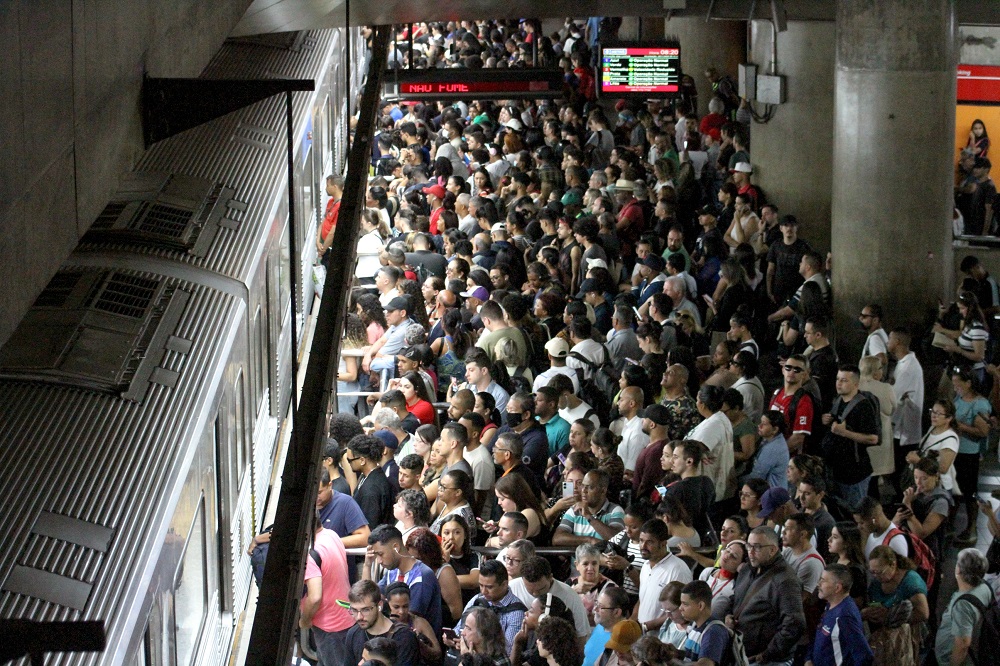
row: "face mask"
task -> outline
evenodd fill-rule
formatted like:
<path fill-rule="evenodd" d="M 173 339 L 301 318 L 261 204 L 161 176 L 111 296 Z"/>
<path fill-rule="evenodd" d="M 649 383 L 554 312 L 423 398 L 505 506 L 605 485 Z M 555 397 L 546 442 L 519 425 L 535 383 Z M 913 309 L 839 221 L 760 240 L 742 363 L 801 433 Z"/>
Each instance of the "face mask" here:
<path fill-rule="evenodd" d="M 523 423 L 523 413 L 513 413 L 507 412 L 507 423 L 511 428 L 515 428 Z"/>

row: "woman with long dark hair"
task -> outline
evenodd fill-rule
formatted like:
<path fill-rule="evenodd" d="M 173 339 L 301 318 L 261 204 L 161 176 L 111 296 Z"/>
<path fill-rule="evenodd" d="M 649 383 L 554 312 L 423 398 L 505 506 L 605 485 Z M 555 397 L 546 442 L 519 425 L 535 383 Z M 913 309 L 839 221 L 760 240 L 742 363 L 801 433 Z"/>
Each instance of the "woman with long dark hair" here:
<path fill-rule="evenodd" d="M 460 513 L 453 513 L 442 522 L 440 531 L 441 545 L 445 561 L 449 562 L 457 575 L 462 589 L 463 603 L 467 604 L 479 591 L 479 572 L 482 559 L 478 553 L 472 550 L 472 533 L 469 524 Z"/>
<path fill-rule="evenodd" d="M 442 626 L 453 626 L 454 618 L 460 616 L 463 608 L 461 589 L 456 573 L 450 564 L 444 560 L 441 544 L 436 535 L 427 528 L 421 527 L 412 531 L 408 537 L 405 544 L 408 554 L 424 563 L 434 572 L 438 582 L 442 601 Z"/>
<path fill-rule="evenodd" d="M 436 413 L 433 406 L 433 398 L 428 394 L 426 385 L 422 377 L 417 372 L 408 372 L 400 378 L 393 381 L 398 389 L 402 392 L 405 399 L 407 411 L 414 414 L 423 425 L 436 423 Z"/>
<path fill-rule="evenodd" d="M 827 546 L 833 562 L 844 565 L 851 571 L 853 579 L 850 595 L 862 609 L 866 604 L 868 589 L 868 576 L 866 562 L 864 554 L 864 544 L 863 537 L 856 523 L 849 521 L 837 523 L 832 529 Z"/>
<path fill-rule="evenodd" d="M 467 327 L 462 318 L 461 311 L 457 309 L 452 309 L 445 312 L 441 322 L 445 335 L 436 339 L 431 345 L 431 349 L 436 358 L 435 364 L 442 387 L 449 381 L 444 378 L 455 377 L 460 381 L 464 381 L 465 373 L 465 364 L 463 360 L 467 351 L 473 344 Z"/>
<path fill-rule="evenodd" d="M 935 323 L 932 330 L 955 341 L 942 347 L 946 352 L 951 352 L 956 366 L 960 368 L 970 367 L 981 386 L 985 386 L 985 359 L 987 346 L 989 339 L 989 330 L 986 323 L 986 318 L 974 293 L 964 290 L 959 295 L 957 302 L 958 311 L 962 319 L 960 330 L 948 330 L 939 323 Z"/>
<path fill-rule="evenodd" d="M 956 479 L 967 513 L 967 528 L 955 538 L 956 545 L 968 545 L 975 544 L 977 540 L 977 497 L 980 456 L 985 450 L 990 429 L 989 419 L 991 412 L 989 401 L 980 394 L 979 382 L 973 369 L 963 368 L 952 374 L 952 382 L 955 392 L 955 429 L 959 436 L 959 447 L 955 462 Z"/>

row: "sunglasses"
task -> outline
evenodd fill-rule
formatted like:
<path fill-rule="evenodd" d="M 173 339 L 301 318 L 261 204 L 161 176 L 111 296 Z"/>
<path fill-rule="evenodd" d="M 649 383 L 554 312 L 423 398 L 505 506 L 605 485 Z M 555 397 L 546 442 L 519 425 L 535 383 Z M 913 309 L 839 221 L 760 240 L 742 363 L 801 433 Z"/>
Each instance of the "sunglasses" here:
<path fill-rule="evenodd" d="M 797 374 L 803 372 L 805 368 L 791 365 L 784 365 L 783 368 L 786 371 L 792 372 Z"/>

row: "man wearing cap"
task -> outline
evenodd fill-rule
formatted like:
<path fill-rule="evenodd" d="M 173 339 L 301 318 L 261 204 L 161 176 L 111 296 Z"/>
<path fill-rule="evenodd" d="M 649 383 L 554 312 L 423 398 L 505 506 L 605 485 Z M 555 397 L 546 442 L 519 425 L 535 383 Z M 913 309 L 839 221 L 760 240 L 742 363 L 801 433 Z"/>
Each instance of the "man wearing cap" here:
<path fill-rule="evenodd" d="M 780 220 L 781 241 L 773 243 L 768 249 L 767 260 L 766 285 L 768 295 L 774 305 L 780 305 L 793 295 L 804 280 L 799 271 L 802 257 L 812 249 L 807 242 L 798 238 L 798 219 L 791 215 L 786 215 Z"/>
<path fill-rule="evenodd" d="M 760 211 L 760 195 L 758 190 L 750 182 L 750 175 L 752 171 L 751 163 L 744 161 L 737 162 L 732 172 L 732 177 L 733 183 L 737 186 L 739 195 L 749 196 L 752 210 L 756 213 Z"/>
<path fill-rule="evenodd" d="M 390 431 L 386 429 L 376 429 L 371 434 L 383 444 L 383 454 L 380 464 L 384 473 L 392 488 L 393 498 L 400 490 L 398 477 L 399 475 L 399 467 L 395 460 L 395 454 L 398 448 L 399 442 L 398 438 Z"/>
<path fill-rule="evenodd" d="M 406 332 L 410 325 L 416 323 L 408 316 L 411 309 L 409 296 L 397 296 L 387 304 L 385 316 L 389 327 L 385 332 L 370 348 L 364 355 L 362 367 L 365 372 L 387 370 L 395 370 L 395 356 L 403 348 Z"/>
<path fill-rule="evenodd" d="M 424 233 L 413 234 L 412 240 L 413 252 L 405 253 L 405 262 L 414 267 L 423 267 L 428 275 L 444 278 L 446 273 L 447 261 L 443 254 L 432 251 L 432 240 Z"/>
<path fill-rule="evenodd" d="M 622 245 L 622 257 L 629 272 L 635 260 L 635 243 L 645 229 L 645 216 L 639 202 L 634 195 L 635 184 L 632 180 L 620 179 L 615 184 L 613 190 L 616 202 L 619 209 L 615 228 Z"/>
<path fill-rule="evenodd" d="M 489 293 L 483 286 L 478 286 L 470 290 L 459 293 L 465 300 L 465 309 L 473 314 L 477 314 L 481 305 L 489 300 Z"/>
<path fill-rule="evenodd" d="M 785 522 L 789 517 L 797 512 L 796 507 L 792 500 L 790 493 L 784 487 L 774 487 L 767 490 L 760 498 L 761 508 L 756 517 L 770 524 L 768 526 L 779 539 L 784 529 Z"/>
<path fill-rule="evenodd" d="M 660 256 L 650 252 L 637 264 L 641 281 L 631 292 L 637 297 L 637 307 L 641 307 L 653 294 L 662 291 L 662 282 L 667 278 L 663 272 L 667 262 Z"/>
<path fill-rule="evenodd" d="M 565 339 L 558 337 L 554 337 L 546 343 L 544 347 L 549 359 L 550 367 L 535 377 L 533 384 L 533 391 L 537 393 L 540 387 L 548 386 L 550 380 L 557 375 L 564 375 L 572 381 L 574 393 L 579 392 L 579 383 L 575 369 L 567 367 L 566 362 L 569 352 L 569 346 Z"/>
<path fill-rule="evenodd" d="M 691 255 L 691 261 L 696 265 L 702 265 L 705 259 L 704 252 L 704 247 L 705 239 L 709 236 L 715 236 L 721 244 L 723 241 L 722 231 L 718 228 L 718 211 L 712 205 L 706 205 L 698 211 L 698 223 L 702 230 L 695 242 L 695 248 Z"/>
<path fill-rule="evenodd" d="M 649 444 L 640 452 L 635 464 L 634 472 L 632 476 L 633 499 L 645 498 L 649 499 L 655 487 L 663 476 L 661 461 L 664 447 L 668 440 L 667 426 L 670 422 L 670 414 L 665 406 L 657 404 L 653 404 L 640 411 L 639 415 L 641 419 L 641 430 L 649 438 Z"/>
<path fill-rule="evenodd" d="M 439 219 L 443 210 L 443 202 L 446 192 L 445 188 L 439 184 L 435 184 L 421 189 L 426 196 L 428 206 L 431 210 L 429 221 L 429 230 L 431 234 L 436 234 L 440 233 L 438 226 Z"/>
<path fill-rule="evenodd" d="M 760 526 L 752 530 L 747 540 L 749 565 L 741 568 L 737 576 L 732 596 L 720 602 L 720 612 L 725 615 L 728 626 L 743 633 L 745 649 L 751 663 L 766 664 L 790 663 L 797 643 L 806 628 L 802 604 L 801 584 L 795 573 L 781 556 L 779 538 L 771 526 Z"/>
<path fill-rule="evenodd" d="M 576 297 L 593 307 L 595 316 L 594 327 L 605 337 L 612 328 L 612 308 L 605 298 L 603 291 L 599 288 L 596 280 L 587 277 L 581 284 L 580 291 Z"/>
<path fill-rule="evenodd" d="M 632 656 L 631 649 L 633 645 L 642 635 L 642 630 L 639 624 L 632 620 L 623 619 L 612 628 L 609 639 L 605 645 L 605 650 L 595 666 L 605 666 L 613 660 L 619 663 L 632 663 Z"/>

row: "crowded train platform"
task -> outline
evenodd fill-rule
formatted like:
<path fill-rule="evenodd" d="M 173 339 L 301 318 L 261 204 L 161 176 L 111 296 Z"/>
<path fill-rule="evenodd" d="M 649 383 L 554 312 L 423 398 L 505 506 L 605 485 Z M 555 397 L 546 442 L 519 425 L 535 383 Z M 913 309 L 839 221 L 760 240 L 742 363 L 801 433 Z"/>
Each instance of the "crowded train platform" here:
<path fill-rule="evenodd" d="M 810 221 L 778 207 L 755 182 L 751 108 L 738 94 L 732 71 L 687 72 L 670 98 L 598 99 L 594 72 L 598 42 L 615 37 L 616 19 L 594 17 L 543 35 L 540 21 L 469 21 L 399 26 L 389 63 L 400 68 L 560 69 L 564 92 L 553 100 L 380 100 L 351 289 L 319 483 L 316 532 L 307 562 L 299 625 L 301 658 L 325 666 L 511 666 L 613 666 L 617 664 L 899 665 L 996 663 L 1000 558 L 999 496 L 980 484 L 997 466 L 996 413 L 1000 406 L 997 321 L 1000 289 L 973 252 L 960 261 L 965 281 L 932 321 L 900 321 L 890 301 L 865 303 L 853 325 L 865 330 L 863 348 L 845 348 L 833 319 L 835 256 L 810 243 Z M 966 223 L 992 229 L 992 200 L 982 178 L 990 145 L 983 126 L 957 164 L 959 205 Z M 316 237 L 318 285 L 329 266 L 345 180 L 337 173 L 326 178 L 327 204 Z M 269 538 L 262 533 L 249 546 L 254 558 Z M 707 97 L 709 113 L 697 116 L 697 97 Z"/>

